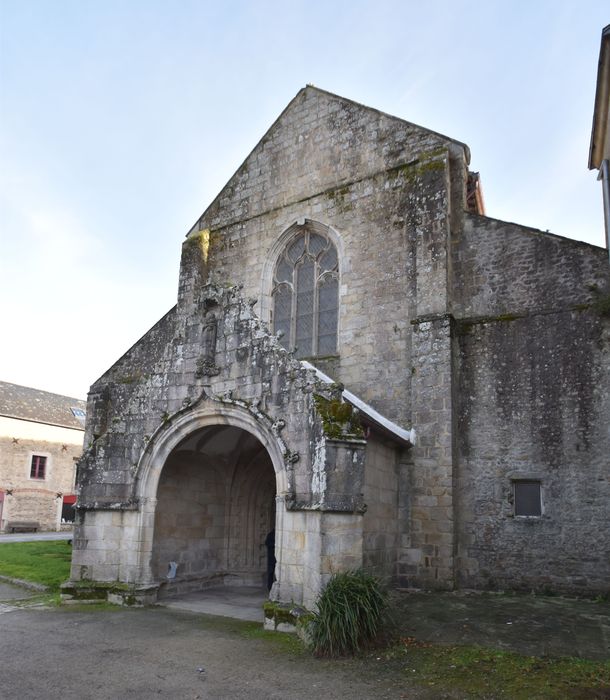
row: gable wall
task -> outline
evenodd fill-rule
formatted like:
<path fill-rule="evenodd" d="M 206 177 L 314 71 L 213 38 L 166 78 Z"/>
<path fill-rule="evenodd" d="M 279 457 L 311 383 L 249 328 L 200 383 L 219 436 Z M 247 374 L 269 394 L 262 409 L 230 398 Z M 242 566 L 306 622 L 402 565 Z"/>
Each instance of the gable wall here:
<path fill-rule="evenodd" d="M 309 198 L 317 194 L 415 160 L 420 154 L 450 144 L 450 139 L 386 114 L 314 88 L 309 87 L 301 90 L 255 148 L 198 222 L 197 228 L 215 230 L 234 222 L 243 221 Z"/>
<path fill-rule="evenodd" d="M 295 221 L 304 217 L 332 226 L 342 241 L 339 335 L 339 358 L 315 361 L 318 366 L 390 418 L 402 424 L 410 423 L 410 323 L 416 307 L 416 242 L 418 222 L 413 219 L 414 200 L 423 201 L 421 195 L 433 190 L 425 205 L 430 220 L 446 218 L 449 207 L 447 187 L 447 142 L 437 135 L 354 104 L 310 89 L 299 94 L 199 222 L 200 229 L 211 229 L 209 262 L 212 281 L 243 284 L 245 296 L 261 300 L 271 289 L 263 289 L 264 266 L 277 239 Z M 443 158 L 439 168 L 426 172 L 426 163 L 432 158 Z M 435 180 L 422 189 L 422 177 Z"/>

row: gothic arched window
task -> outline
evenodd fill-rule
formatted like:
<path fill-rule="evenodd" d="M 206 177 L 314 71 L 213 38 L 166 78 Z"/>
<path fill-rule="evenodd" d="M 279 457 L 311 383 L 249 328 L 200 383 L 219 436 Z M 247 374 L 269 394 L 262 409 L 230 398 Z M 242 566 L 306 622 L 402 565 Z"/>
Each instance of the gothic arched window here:
<path fill-rule="evenodd" d="M 306 228 L 288 243 L 278 259 L 274 271 L 272 296 L 273 300 L 273 325 L 275 333 L 282 332 L 281 343 L 286 349 L 295 350 L 298 358 L 336 354 L 337 348 L 338 305 L 338 251 L 329 238 Z"/>

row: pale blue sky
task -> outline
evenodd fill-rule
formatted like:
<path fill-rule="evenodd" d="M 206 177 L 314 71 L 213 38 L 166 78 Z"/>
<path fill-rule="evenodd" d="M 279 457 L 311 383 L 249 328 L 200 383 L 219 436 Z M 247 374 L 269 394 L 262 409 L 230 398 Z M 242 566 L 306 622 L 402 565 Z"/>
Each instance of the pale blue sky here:
<path fill-rule="evenodd" d="M 0 0 L 0 297 L 2 305 L 0 379 L 84 398 L 89 385 L 175 303 L 180 246 L 185 233 L 297 91 L 308 82 L 466 142 L 472 150 L 472 168 L 481 172 L 488 215 L 603 246 L 601 188 L 587 164 L 600 34 L 610 19 L 608 0 L 481 2 L 396 0 L 213 2 L 205 0 Z"/>

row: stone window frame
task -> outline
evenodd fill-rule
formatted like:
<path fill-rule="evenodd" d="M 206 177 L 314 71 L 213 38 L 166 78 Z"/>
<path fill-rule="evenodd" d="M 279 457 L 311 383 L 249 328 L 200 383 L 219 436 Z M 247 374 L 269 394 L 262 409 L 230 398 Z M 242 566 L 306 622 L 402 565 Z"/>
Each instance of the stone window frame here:
<path fill-rule="evenodd" d="M 333 353 L 321 355 L 317 352 L 312 355 L 304 355 L 302 359 L 306 357 L 338 357 L 340 353 L 341 321 L 341 302 L 342 292 L 341 279 L 346 267 L 342 239 L 338 232 L 330 226 L 321 222 L 305 217 L 296 220 L 286 228 L 273 244 L 267 255 L 264 263 L 262 276 L 261 317 L 268 324 L 273 332 L 273 313 L 274 301 L 273 297 L 276 267 L 279 260 L 293 240 L 303 233 L 303 228 L 312 233 L 316 233 L 327 238 L 336 249 L 338 261 L 337 270 L 333 273 L 337 280 L 337 316 L 336 347 Z"/>
<path fill-rule="evenodd" d="M 46 452 L 36 451 L 30 451 L 28 455 L 26 476 L 29 481 L 40 482 L 49 481 L 50 477 L 52 460 L 50 454 Z M 35 458 L 44 458 L 45 461 L 44 466 L 44 476 L 42 477 L 32 476 L 33 462 Z"/>
<path fill-rule="evenodd" d="M 511 515 L 515 520 L 526 521 L 537 521 L 542 520 L 545 514 L 544 489 L 544 479 L 540 476 L 536 474 L 531 475 L 519 473 L 509 476 L 510 482 L 510 493 L 509 500 L 511 507 Z M 530 515 L 516 513 L 516 494 L 515 489 L 517 483 L 537 483 L 539 487 L 540 513 Z"/>

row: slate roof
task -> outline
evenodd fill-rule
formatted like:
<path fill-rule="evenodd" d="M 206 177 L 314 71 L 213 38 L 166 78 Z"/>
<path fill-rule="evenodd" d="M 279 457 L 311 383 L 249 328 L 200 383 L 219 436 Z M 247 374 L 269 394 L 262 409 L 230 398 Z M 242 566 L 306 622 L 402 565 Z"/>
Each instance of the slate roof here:
<path fill-rule="evenodd" d="M 75 429 L 84 430 L 86 402 L 82 400 L 9 383 L 0 381 L 0 416 L 8 417 Z M 74 415 L 72 408 L 82 412 L 81 418 Z"/>

